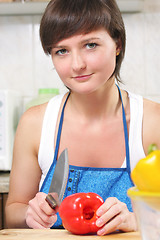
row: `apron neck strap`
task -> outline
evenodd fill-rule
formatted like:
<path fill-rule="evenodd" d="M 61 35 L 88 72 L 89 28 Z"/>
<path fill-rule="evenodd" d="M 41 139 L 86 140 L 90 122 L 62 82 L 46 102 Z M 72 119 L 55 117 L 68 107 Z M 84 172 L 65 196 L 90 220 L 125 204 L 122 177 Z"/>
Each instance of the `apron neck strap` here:
<path fill-rule="evenodd" d="M 55 149 L 54 160 L 57 160 L 58 153 L 60 141 L 61 134 L 63 122 L 64 114 L 64 110 L 68 99 L 70 94 L 70 92 L 69 92 L 64 103 L 62 110 L 59 124 L 57 136 Z"/>
<path fill-rule="evenodd" d="M 128 134 L 126 118 L 125 113 L 123 102 L 121 91 L 118 85 L 116 85 L 118 89 L 122 104 L 122 108 L 123 124 L 124 131 L 125 141 L 126 157 L 127 169 L 130 174 L 130 160 L 129 147 Z M 55 149 L 54 160 L 56 159 L 57 160 L 58 153 L 60 141 L 61 134 L 63 121 L 64 115 L 64 110 L 68 99 L 70 94 L 70 92 L 69 92 L 63 106 L 60 119 L 58 130 L 57 136 Z"/>
<path fill-rule="evenodd" d="M 125 141 L 126 157 L 127 169 L 130 174 L 130 161 L 129 146 L 128 134 L 127 125 L 125 113 L 123 102 L 121 91 L 118 85 L 116 85 L 118 89 L 122 104 L 122 109 L 123 123 L 124 131 Z"/>

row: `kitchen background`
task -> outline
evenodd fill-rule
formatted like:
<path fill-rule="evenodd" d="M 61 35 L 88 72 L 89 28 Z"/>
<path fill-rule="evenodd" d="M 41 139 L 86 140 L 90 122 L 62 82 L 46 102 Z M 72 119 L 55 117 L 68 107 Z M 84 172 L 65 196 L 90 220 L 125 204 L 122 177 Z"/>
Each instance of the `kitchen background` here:
<path fill-rule="evenodd" d="M 14 14 L 8 14 L 13 11 L 13 5 L 8 5 L 11 3 L 1 3 L 5 1 L 13 1 L 11 0 L 0 0 L 0 86 L 0 90 L 5 89 L 17 90 L 22 96 L 25 110 L 25 105 L 28 101 L 36 96 L 39 88 L 59 88 L 61 94 L 66 90 L 53 67 L 50 57 L 45 55 L 42 49 L 39 37 L 39 26 L 41 15 L 35 15 L 31 14 L 33 9 L 30 9 L 30 14 L 12 15 Z M 143 9 L 139 12 L 122 13 L 126 27 L 127 39 L 126 55 L 121 70 L 121 76 L 124 83 L 122 87 L 138 94 L 140 94 L 155 101 L 160 102 L 160 78 L 159 74 L 160 70 L 160 0 L 140 0 L 138 1 L 144 3 Z M 5 107 L 5 111 L 1 113 L 6 114 L 6 119 L 0 112 L 0 150 L 2 150 L 3 142 L 6 149 L 6 155 L 0 154 L 0 169 L 3 170 L 4 163 L 10 165 L 12 157 L 12 152 L 9 148 L 9 145 L 12 145 L 11 133 L 14 130 L 13 117 L 7 116 L 6 111 L 11 112 L 12 103 L 11 105 Z M 9 173 L 0 172 L 0 229 L 6 227 L 4 210 L 9 188 Z M 133 4 L 139 0 L 117 0 L 119 2 L 126 2 L 129 7 Z M 5 132 L 2 124 L 6 124 Z M 37 11 L 39 5 L 35 6 Z M 5 8 L 6 14 L 3 13 Z M 1 101 L 1 109 L 3 105 Z"/>
<path fill-rule="evenodd" d="M 1 15 L 0 18 L 0 89 L 11 89 L 19 91 L 22 95 L 25 103 L 31 98 L 37 94 L 39 88 L 59 88 L 61 94 L 66 90 L 52 66 L 51 58 L 43 53 L 39 37 L 39 26 L 41 15 Z M 160 70 L 160 0 L 144 0 L 144 7 L 142 11 L 135 13 L 123 13 L 123 18 L 125 23 L 127 36 L 127 46 L 125 59 L 121 71 L 121 76 L 124 83 L 122 87 L 131 91 L 137 93 L 154 100 L 160 102 L 160 78 L 159 74 Z"/>

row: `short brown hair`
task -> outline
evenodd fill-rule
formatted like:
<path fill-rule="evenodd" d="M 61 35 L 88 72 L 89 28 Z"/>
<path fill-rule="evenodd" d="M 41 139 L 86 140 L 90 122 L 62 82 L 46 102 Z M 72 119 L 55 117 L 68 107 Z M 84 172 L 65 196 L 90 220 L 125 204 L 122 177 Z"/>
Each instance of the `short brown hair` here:
<path fill-rule="evenodd" d="M 120 82 L 120 69 L 122 61 L 124 57 L 125 52 L 126 38 L 125 29 L 122 17 L 119 9 L 115 0 L 51 0 L 46 8 L 41 20 L 40 29 L 40 36 L 43 49 L 46 54 L 50 54 L 53 46 L 60 41 L 76 34 L 85 34 L 103 27 L 105 28 L 112 38 L 116 43 L 119 41 L 121 42 L 121 50 L 120 54 L 116 58 L 116 65 L 114 73 L 111 75 L 115 75 L 116 79 Z"/>

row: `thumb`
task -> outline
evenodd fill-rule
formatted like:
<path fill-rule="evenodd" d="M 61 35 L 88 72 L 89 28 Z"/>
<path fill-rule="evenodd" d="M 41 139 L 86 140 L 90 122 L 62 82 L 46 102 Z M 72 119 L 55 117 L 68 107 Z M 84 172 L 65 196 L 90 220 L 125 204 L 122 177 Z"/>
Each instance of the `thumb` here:
<path fill-rule="evenodd" d="M 60 200 L 59 202 L 58 194 L 54 192 L 55 193 L 48 193 L 48 195 L 47 195 L 45 200 L 46 200 L 50 207 L 56 211 L 57 212 L 60 205 Z"/>

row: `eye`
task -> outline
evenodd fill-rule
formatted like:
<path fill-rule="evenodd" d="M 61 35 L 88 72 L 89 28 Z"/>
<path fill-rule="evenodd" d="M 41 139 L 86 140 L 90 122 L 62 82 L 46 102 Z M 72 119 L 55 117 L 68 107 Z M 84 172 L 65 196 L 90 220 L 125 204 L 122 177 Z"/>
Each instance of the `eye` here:
<path fill-rule="evenodd" d="M 93 49 L 98 45 L 95 43 L 87 43 L 86 46 L 87 49 Z"/>
<path fill-rule="evenodd" d="M 61 49 L 57 51 L 56 50 L 56 55 L 64 55 L 68 53 L 69 52 L 65 49 Z"/>

